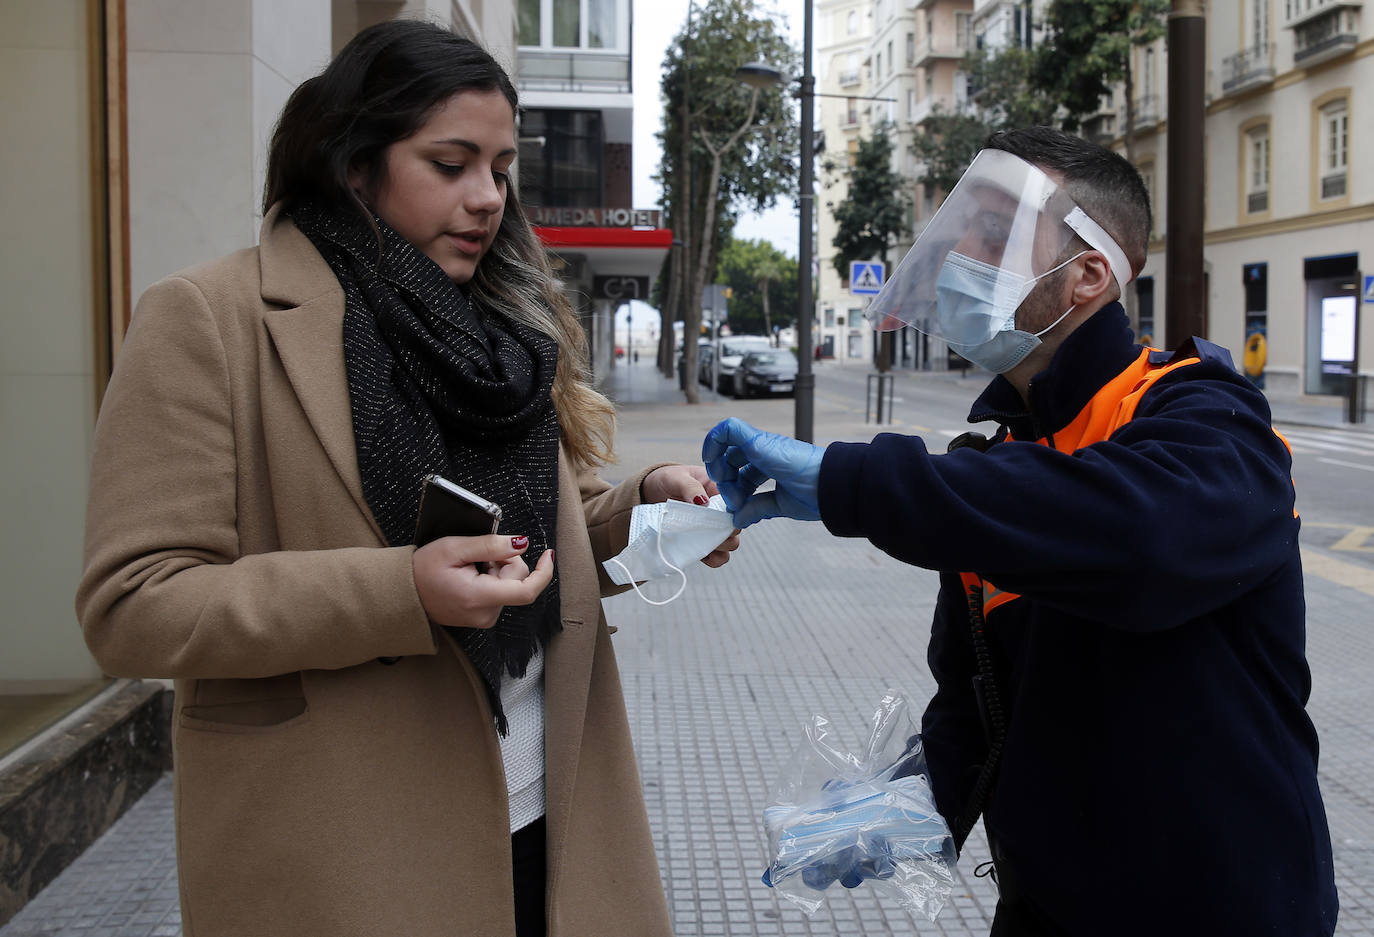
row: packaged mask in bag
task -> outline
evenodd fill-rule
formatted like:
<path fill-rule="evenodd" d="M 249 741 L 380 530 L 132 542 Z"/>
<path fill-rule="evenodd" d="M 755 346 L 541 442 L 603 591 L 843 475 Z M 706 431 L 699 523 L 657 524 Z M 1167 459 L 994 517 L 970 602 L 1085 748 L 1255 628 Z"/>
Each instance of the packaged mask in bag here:
<path fill-rule="evenodd" d="M 889 894 L 907 909 L 920 912 L 933 921 L 951 895 L 956 854 L 948 826 L 937 810 L 926 770 L 921 740 L 909 716 L 909 704 L 903 695 L 889 690 L 875 710 L 867 745 L 856 752 L 841 743 L 830 721 L 815 715 L 806 729 L 806 739 L 786 768 L 763 815 L 771 855 L 763 881 L 811 916 L 824 905 L 828 888 L 836 883 L 850 889 L 871 881 L 870 887 Z"/>
<path fill-rule="evenodd" d="M 631 585 L 639 592 L 637 583 L 677 576 L 683 581 L 675 594 L 666 600 L 656 601 L 639 594 L 649 604 L 664 605 L 676 599 L 686 587 L 686 575 L 683 568 L 707 556 L 732 534 L 735 526 L 721 496 L 715 495 L 707 506 L 672 500 L 660 503 L 635 505 L 631 513 L 628 543 L 622 553 L 602 563 L 612 582 L 618 585 Z"/>

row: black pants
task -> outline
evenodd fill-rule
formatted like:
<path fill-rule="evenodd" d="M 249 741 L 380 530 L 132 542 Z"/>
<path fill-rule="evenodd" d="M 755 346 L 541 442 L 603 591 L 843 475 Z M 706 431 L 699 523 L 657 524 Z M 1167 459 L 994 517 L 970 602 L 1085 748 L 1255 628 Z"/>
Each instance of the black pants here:
<path fill-rule="evenodd" d="M 517 937 L 546 937 L 545 901 L 546 881 L 546 821 L 542 816 L 537 820 L 512 834 L 513 883 Z"/>

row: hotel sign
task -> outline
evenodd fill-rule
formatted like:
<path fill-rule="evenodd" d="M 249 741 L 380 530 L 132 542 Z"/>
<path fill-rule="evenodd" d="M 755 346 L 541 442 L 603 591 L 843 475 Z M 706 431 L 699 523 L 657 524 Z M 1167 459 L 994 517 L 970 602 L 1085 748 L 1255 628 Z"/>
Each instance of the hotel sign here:
<path fill-rule="evenodd" d="M 660 227 L 661 212 L 656 209 L 541 207 L 528 208 L 530 223 L 536 226 L 557 227 L 641 227 L 656 228 Z"/>

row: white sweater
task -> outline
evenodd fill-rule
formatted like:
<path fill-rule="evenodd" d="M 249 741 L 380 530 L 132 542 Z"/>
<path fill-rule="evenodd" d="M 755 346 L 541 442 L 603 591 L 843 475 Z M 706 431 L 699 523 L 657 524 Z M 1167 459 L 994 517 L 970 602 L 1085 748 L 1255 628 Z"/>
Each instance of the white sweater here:
<path fill-rule="evenodd" d="M 508 791 L 511 833 L 515 832 L 540 818 L 545 813 L 544 700 L 544 657 L 542 649 L 538 649 L 529 663 L 524 677 L 517 679 L 503 672 L 500 695 L 501 704 L 507 719 L 509 734 L 500 740 Z"/>

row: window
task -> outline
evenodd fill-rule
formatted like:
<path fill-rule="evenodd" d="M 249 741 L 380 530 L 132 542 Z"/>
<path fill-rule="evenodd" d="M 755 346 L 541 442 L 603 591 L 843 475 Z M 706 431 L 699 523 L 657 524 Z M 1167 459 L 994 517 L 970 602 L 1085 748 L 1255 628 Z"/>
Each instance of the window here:
<path fill-rule="evenodd" d="M 587 34 L 587 47 L 601 49 L 613 48 L 617 46 L 616 0 L 586 0 L 588 17 Z"/>
<path fill-rule="evenodd" d="M 882 73 L 882 54 L 880 51 L 876 56 L 874 73 L 875 77 L 881 77 Z"/>
<path fill-rule="evenodd" d="M 893 41 L 889 40 L 887 44 L 888 68 L 887 74 L 891 74 L 893 70 L 895 58 L 893 52 Z"/>
<path fill-rule="evenodd" d="M 907 91 L 907 118 L 909 121 L 915 119 L 916 108 L 917 100 L 915 88 L 909 88 Z"/>
<path fill-rule="evenodd" d="M 927 49 L 933 51 L 935 47 L 934 41 L 933 12 L 927 11 L 925 17 L 925 33 L 927 45 Z"/>
<path fill-rule="evenodd" d="M 852 36 L 858 34 L 858 13 L 855 11 L 849 11 L 847 18 L 847 33 Z"/>
<path fill-rule="evenodd" d="M 521 47 L 607 49 L 621 49 L 622 38 L 619 5 L 624 0 L 517 0 L 518 42 Z"/>
<path fill-rule="evenodd" d="M 553 12 L 553 45 L 557 47 L 578 47 L 580 43 L 580 0 L 552 0 Z"/>
<path fill-rule="evenodd" d="M 906 35 L 906 63 L 908 67 L 914 66 L 915 58 L 915 32 L 908 32 Z"/>
<path fill-rule="evenodd" d="M 857 99 L 853 97 L 848 97 L 846 105 L 846 116 L 848 124 L 853 125 L 858 123 L 858 106 Z"/>
<path fill-rule="evenodd" d="M 536 46 L 540 44 L 540 0 L 519 0 L 518 13 L 519 45 Z"/>
<path fill-rule="evenodd" d="M 954 16 L 955 28 L 955 43 L 956 49 L 963 51 L 968 49 L 971 31 L 971 22 L 972 14 L 968 12 L 955 12 Z"/>
<path fill-rule="evenodd" d="M 1250 38 L 1252 47 L 1257 49 L 1265 47 L 1269 44 L 1269 8 L 1270 0 L 1252 0 L 1248 7 L 1251 21 Z"/>
<path fill-rule="evenodd" d="M 848 166 L 852 168 L 856 164 L 859 144 L 858 138 L 848 140 L 847 149 Z"/>
<path fill-rule="evenodd" d="M 1319 142 L 1320 150 L 1319 174 L 1320 200 L 1345 197 L 1347 191 L 1346 178 L 1348 147 L 1348 123 L 1347 100 L 1342 98 L 1323 107 L 1320 112 L 1319 128 L 1320 134 Z"/>
<path fill-rule="evenodd" d="M 1250 214 L 1260 214 L 1269 211 L 1270 165 L 1270 139 L 1269 126 L 1265 124 L 1248 132 L 1245 136 L 1246 163 L 1245 168 L 1245 213 Z"/>
<path fill-rule="evenodd" d="M 924 82 L 925 96 L 930 97 L 933 93 L 933 74 L 930 69 L 926 69 L 925 72 Z"/>

